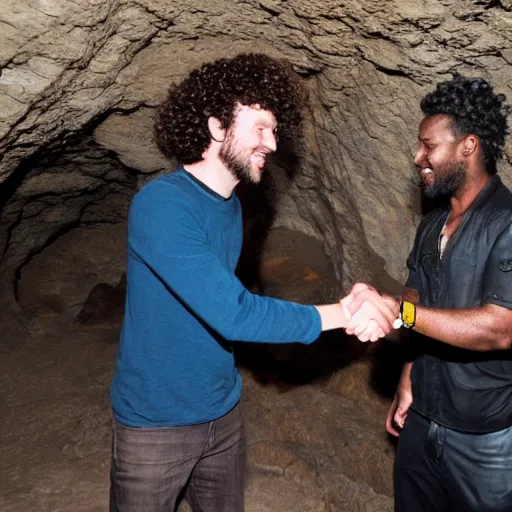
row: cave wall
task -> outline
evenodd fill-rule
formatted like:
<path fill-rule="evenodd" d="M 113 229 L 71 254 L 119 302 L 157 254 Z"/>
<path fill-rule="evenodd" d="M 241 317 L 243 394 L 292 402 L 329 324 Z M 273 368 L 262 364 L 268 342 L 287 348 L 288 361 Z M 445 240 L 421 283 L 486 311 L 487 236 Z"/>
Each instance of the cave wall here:
<path fill-rule="evenodd" d="M 294 161 L 278 156 L 269 173 L 276 197 L 274 226 L 292 228 L 321 240 L 345 289 L 357 279 L 388 287 L 405 280 L 405 262 L 419 216 L 419 195 L 413 183 L 412 160 L 420 115 L 419 99 L 441 79 L 448 79 L 453 71 L 492 79 L 496 89 L 512 98 L 512 1 L 420 0 L 364 0 L 360 1 L 258 0 L 212 2 L 197 0 L 4 0 L 0 5 L 0 247 L 2 258 L 2 280 L 9 280 L 35 254 L 67 230 L 93 222 L 122 222 L 133 192 L 150 177 L 175 165 L 161 157 L 152 139 L 151 124 L 155 106 L 164 98 L 168 86 L 205 61 L 246 51 L 260 51 L 290 60 L 309 91 L 304 138 Z M 500 170 L 506 184 L 512 182 L 512 144 L 510 140 Z"/>

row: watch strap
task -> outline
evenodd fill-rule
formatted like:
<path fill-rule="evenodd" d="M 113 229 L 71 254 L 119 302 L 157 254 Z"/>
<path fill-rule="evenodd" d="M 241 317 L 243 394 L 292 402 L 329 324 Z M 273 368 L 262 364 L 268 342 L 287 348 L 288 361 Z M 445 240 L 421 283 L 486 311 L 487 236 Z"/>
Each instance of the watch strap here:
<path fill-rule="evenodd" d="M 400 303 L 400 318 L 404 327 L 409 328 L 409 329 L 414 327 L 416 320 L 416 307 L 413 303 L 408 301 L 402 300 Z"/>

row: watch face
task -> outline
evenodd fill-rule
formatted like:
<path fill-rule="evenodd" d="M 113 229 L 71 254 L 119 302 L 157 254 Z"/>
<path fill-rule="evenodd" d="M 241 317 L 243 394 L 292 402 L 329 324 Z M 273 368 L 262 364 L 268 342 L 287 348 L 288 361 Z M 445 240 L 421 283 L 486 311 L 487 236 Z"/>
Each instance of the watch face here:
<path fill-rule="evenodd" d="M 410 327 L 414 325 L 415 321 L 415 306 L 411 303 L 407 301 L 403 301 L 401 315 L 403 323 L 408 327 Z"/>

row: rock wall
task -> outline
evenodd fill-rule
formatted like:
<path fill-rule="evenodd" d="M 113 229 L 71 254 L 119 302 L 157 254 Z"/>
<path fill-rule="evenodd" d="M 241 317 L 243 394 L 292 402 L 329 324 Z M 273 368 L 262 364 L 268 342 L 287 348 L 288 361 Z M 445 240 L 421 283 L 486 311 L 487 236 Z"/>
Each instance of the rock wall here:
<path fill-rule="evenodd" d="M 89 222 L 118 222 L 123 220 L 130 197 L 141 182 L 173 165 L 160 156 L 150 135 L 154 107 L 162 100 L 169 85 L 206 60 L 256 49 L 291 61 L 310 92 L 304 143 L 300 145 L 298 159 L 277 158 L 270 171 L 271 185 L 276 193 L 274 226 L 296 229 L 321 240 L 344 287 L 361 278 L 391 289 L 405 278 L 405 261 L 418 219 L 419 197 L 412 181 L 412 158 L 420 116 L 418 99 L 439 80 L 448 78 L 453 71 L 491 78 L 497 89 L 512 98 L 512 0 L 421 0 L 360 0 L 257 0 L 212 2 L 199 0 L 4 0 L 0 5 L 0 245 L 4 279 L 14 279 L 29 259 L 64 232 Z M 512 143 L 500 170 L 509 185 L 512 177 Z"/>

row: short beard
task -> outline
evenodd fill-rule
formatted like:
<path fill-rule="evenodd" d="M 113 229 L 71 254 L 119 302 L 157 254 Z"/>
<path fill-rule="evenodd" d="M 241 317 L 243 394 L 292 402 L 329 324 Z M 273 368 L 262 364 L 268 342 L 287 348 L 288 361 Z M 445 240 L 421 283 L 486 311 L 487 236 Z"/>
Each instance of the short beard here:
<path fill-rule="evenodd" d="M 232 130 L 227 130 L 226 137 L 219 151 L 219 157 L 222 162 L 235 178 L 246 183 L 259 183 L 261 176 L 259 173 L 255 173 L 248 159 L 244 160 L 243 155 L 237 150 Z"/>
<path fill-rule="evenodd" d="M 443 197 L 451 197 L 457 193 L 462 188 L 466 181 L 467 177 L 467 163 L 463 161 L 449 163 L 439 170 L 434 170 L 434 178 L 432 183 L 422 183 L 422 187 L 426 196 L 431 199 Z"/>

